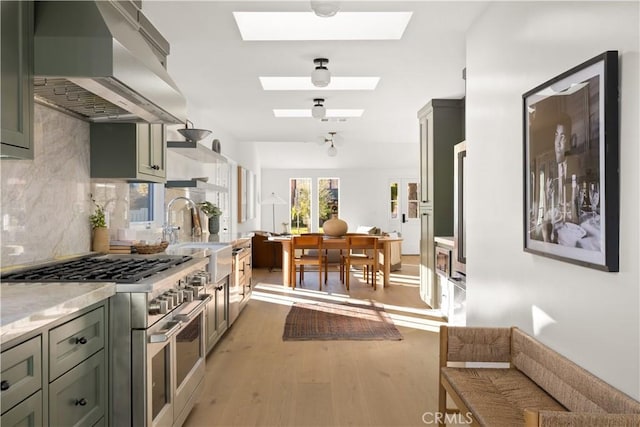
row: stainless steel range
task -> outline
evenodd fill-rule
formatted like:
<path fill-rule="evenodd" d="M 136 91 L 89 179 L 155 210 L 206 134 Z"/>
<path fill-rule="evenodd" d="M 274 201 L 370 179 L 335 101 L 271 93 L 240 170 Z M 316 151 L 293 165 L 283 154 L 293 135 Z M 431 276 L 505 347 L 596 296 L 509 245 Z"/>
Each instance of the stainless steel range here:
<path fill-rule="evenodd" d="M 208 258 L 193 258 L 188 256 L 104 255 L 83 257 L 13 272 L 2 276 L 1 281 L 26 282 L 116 282 L 116 295 L 109 300 L 110 322 L 110 424 L 116 426 L 181 426 L 191 410 L 203 385 L 205 362 L 205 335 L 204 310 L 211 297 L 203 292 L 210 279 L 207 270 Z"/>

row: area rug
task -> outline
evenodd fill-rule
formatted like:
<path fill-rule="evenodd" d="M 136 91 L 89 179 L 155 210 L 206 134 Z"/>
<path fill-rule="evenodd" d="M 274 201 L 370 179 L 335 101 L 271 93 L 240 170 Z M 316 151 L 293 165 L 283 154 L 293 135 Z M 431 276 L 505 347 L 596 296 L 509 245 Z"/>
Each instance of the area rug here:
<path fill-rule="evenodd" d="M 402 336 L 393 323 L 390 317 L 381 306 L 365 304 L 318 302 L 320 303 L 294 303 L 287 316 L 285 323 L 283 337 L 283 341 L 326 340 L 402 340 Z"/>

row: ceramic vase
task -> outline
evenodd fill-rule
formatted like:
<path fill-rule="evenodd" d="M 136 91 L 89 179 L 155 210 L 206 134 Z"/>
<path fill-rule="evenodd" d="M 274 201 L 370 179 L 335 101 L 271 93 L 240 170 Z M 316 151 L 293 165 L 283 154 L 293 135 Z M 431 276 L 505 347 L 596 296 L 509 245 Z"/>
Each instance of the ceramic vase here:
<path fill-rule="evenodd" d="M 343 220 L 337 218 L 337 215 L 333 215 L 331 219 L 328 220 L 323 223 L 323 228 L 324 234 L 330 236 L 334 237 L 338 237 L 342 236 L 346 234 L 348 229 L 348 224 Z"/>
<path fill-rule="evenodd" d="M 97 252 L 104 253 L 108 253 L 110 247 L 109 236 L 109 232 L 108 228 L 104 227 L 93 227 L 92 246 L 92 251 Z"/>
<path fill-rule="evenodd" d="M 220 226 L 220 223 L 219 216 L 211 216 L 213 217 L 209 217 L 208 223 L 209 233 L 212 234 L 218 234 Z"/>

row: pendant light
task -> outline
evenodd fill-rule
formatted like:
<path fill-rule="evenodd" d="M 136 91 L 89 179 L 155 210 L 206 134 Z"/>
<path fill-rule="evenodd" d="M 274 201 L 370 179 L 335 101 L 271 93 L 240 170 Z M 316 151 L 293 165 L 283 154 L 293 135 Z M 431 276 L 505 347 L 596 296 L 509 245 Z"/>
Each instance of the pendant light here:
<path fill-rule="evenodd" d="M 327 152 L 330 157 L 335 157 L 337 154 L 337 150 L 335 146 L 334 145 L 333 141 L 331 141 L 331 145 L 328 150 Z"/>
<path fill-rule="evenodd" d="M 311 75 L 311 79 L 314 86 L 319 87 L 324 87 L 328 86 L 331 80 L 331 74 L 324 64 L 328 64 L 329 60 L 325 58 L 317 58 L 313 60 L 316 66 Z"/>
<path fill-rule="evenodd" d="M 340 1 L 318 0 L 310 0 L 311 8 L 316 15 L 320 17 L 331 17 L 335 15 L 339 11 L 340 7 Z"/>
<path fill-rule="evenodd" d="M 322 98 L 318 98 L 314 99 L 314 105 L 312 108 L 312 117 L 317 119 L 321 119 L 325 117 L 326 113 L 326 109 L 323 105 L 323 104 L 325 100 Z"/>

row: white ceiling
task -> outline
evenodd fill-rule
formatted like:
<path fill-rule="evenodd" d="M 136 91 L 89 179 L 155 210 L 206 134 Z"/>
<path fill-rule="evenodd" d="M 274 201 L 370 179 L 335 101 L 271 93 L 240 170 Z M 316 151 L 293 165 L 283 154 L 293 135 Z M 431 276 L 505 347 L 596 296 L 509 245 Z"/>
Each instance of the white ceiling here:
<path fill-rule="evenodd" d="M 369 167 L 398 166 L 389 162 L 390 152 L 409 151 L 414 163 L 418 140 L 417 111 L 431 98 L 458 98 L 464 95 L 462 71 L 465 66 L 465 32 L 486 6 L 487 2 L 401 1 L 343 1 L 341 11 L 412 11 L 413 15 L 401 40 L 385 41 L 242 41 L 232 11 L 310 11 L 308 0 L 279 2 L 265 1 L 145 1 L 142 8 L 145 14 L 171 44 L 168 70 L 188 100 L 189 115 L 200 120 L 194 126 L 213 128 L 213 133 L 222 132 L 238 143 L 255 141 L 263 168 L 282 168 L 357 167 L 357 162 L 366 159 Z M 328 67 L 333 76 L 381 76 L 375 91 L 263 91 L 257 76 L 310 76 L 316 56 L 330 59 Z M 362 118 L 351 118 L 344 122 L 323 122 L 310 118 L 275 118 L 272 109 L 310 108 L 317 97 L 324 98 L 326 108 L 364 108 Z M 329 131 L 336 131 L 345 139 L 336 158 L 328 158 L 325 147 L 312 143 Z M 357 152 L 365 155 L 358 161 Z"/>

